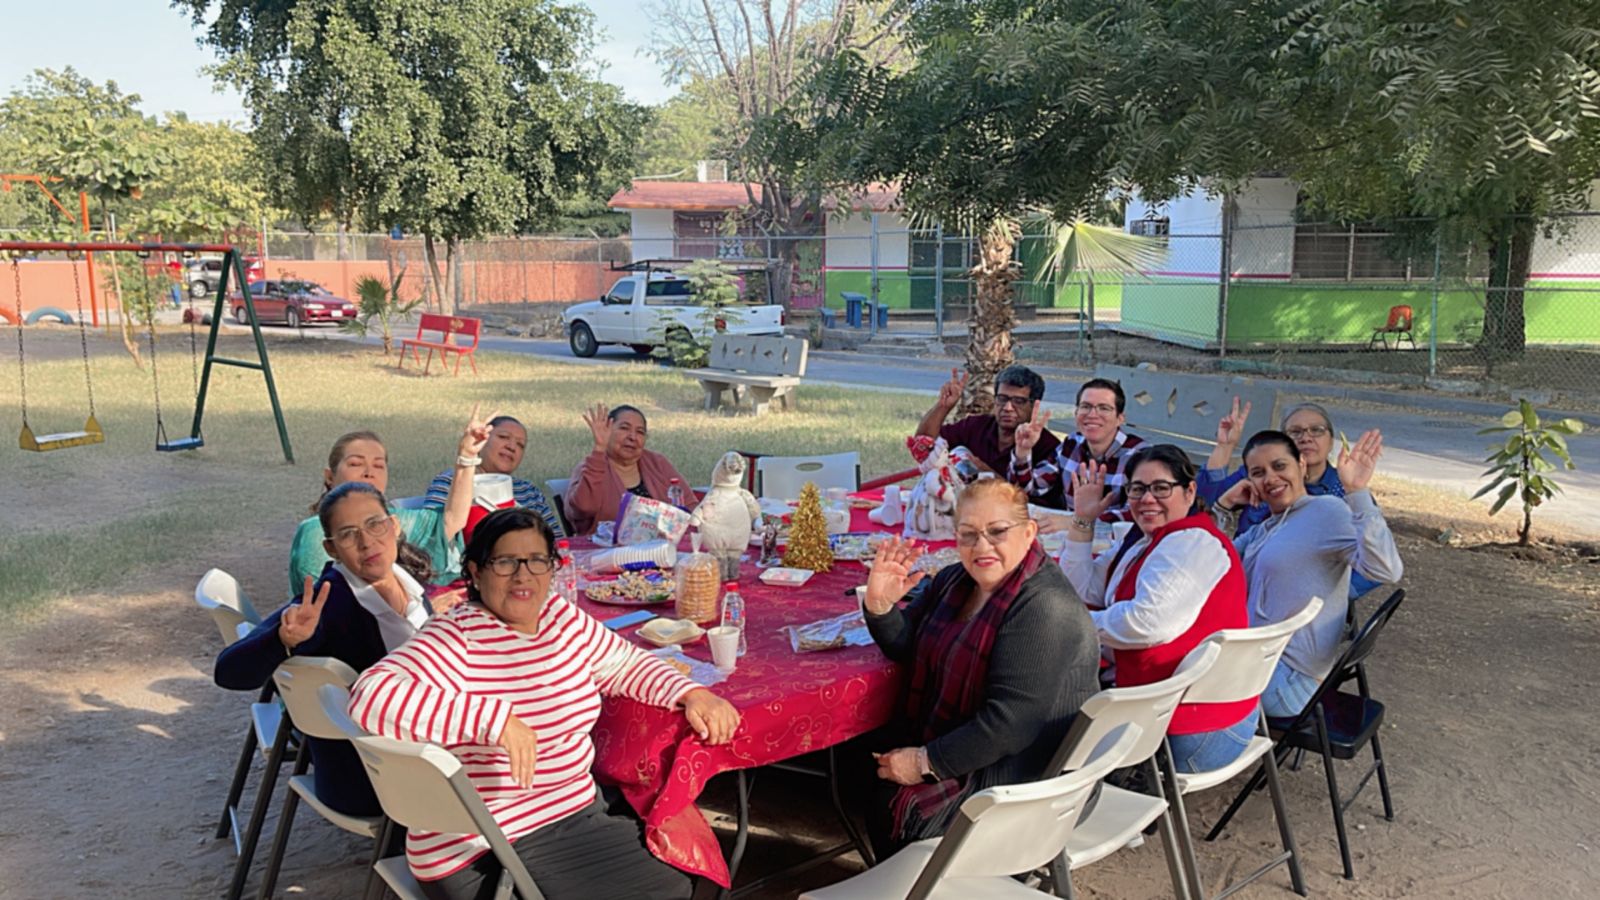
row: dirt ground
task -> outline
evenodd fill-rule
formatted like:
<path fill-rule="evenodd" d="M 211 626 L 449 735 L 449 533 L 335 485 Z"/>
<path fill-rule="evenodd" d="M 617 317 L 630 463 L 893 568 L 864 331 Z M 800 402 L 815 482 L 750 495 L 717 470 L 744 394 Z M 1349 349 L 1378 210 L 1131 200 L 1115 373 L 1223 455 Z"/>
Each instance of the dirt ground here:
<path fill-rule="evenodd" d="M 1490 526 L 1479 508 L 1391 483 L 1380 490 L 1406 556 L 1408 597 L 1371 663 L 1373 689 L 1389 708 L 1383 735 L 1394 787 L 1398 818 L 1384 822 L 1374 783 L 1349 814 L 1358 878 L 1343 881 L 1319 762 L 1285 776 L 1291 810 L 1313 897 L 1589 897 L 1600 874 L 1600 761 L 1593 716 L 1600 642 L 1600 562 L 1593 544 L 1538 551 L 1526 559 L 1476 545 L 1507 540 L 1503 521 Z M 281 583 L 282 551 L 291 522 L 286 516 L 255 540 L 218 542 L 182 562 L 131 580 L 115 593 L 66 598 L 0 636 L 0 897 L 61 898 L 91 894 L 144 898 L 215 897 L 225 889 L 233 862 L 230 844 L 211 837 L 241 738 L 249 697 L 221 690 L 209 678 L 219 636 L 190 600 L 193 584 L 208 566 L 223 566 L 248 586 Z M 756 788 L 750 872 L 772 869 L 810 846 L 840 839 L 816 785 L 764 774 Z M 302 810 L 280 884 L 279 893 L 322 897 L 355 896 L 365 877 L 365 845 Z M 1083 897 L 1144 898 L 1169 894 L 1158 838 L 1079 872 L 1075 881 Z M 1219 843 L 1201 846 L 1201 863 L 1213 887 L 1252 868 L 1277 839 L 1266 802 L 1253 801 Z M 783 897 L 848 876 L 860 863 L 849 855 L 773 887 L 762 896 Z M 732 804 L 726 778 L 708 793 L 703 807 L 728 839 Z M 1218 814 L 1230 791 L 1190 798 L 1197 831 Z M 1252 897 L 1290 896 L 1282 870 L 1244 893 Z M 7 504 L 29 500 L 12 484 L 5 492 Z"/>

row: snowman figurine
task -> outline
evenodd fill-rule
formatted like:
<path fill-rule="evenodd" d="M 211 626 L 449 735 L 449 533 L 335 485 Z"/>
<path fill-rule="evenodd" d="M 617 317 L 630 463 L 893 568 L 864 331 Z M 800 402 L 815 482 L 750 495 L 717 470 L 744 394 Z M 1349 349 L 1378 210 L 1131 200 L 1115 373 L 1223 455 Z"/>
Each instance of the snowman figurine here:
<path fill-rule="evenodd" d="M 711 488 L 693 512 L 692 522 L 697 526 L 702 537 L 702 549 L 719 559 L 723 580 L 737 580 L 741 555 L 747 550 L 755 523 L 760 519 L 760 510 L 755 498 L 742 484 L 747 465 L 745 458 L 736 451 L 729 451 L 719 460 L 713 471 Z"/>

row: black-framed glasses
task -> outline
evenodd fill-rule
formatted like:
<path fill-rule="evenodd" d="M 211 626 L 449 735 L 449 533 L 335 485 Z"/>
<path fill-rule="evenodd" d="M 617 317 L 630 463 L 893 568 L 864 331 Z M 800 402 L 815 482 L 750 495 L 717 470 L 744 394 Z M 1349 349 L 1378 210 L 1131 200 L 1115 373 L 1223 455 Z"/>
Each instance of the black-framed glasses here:
<path fill-rule="evenodd" d="M 1011 406 L 1018 407 L 1022 407 L 1032 403 L 1034 399 L 1030 396 L 1017 396 L 997 393 L 993 396 L 996 407 Z"/>
<path fill-rule="evenodd" d="M 1142 498 L 1148 493 L 1153 495 L 1156 499 L 1163 500 L 1169 498 L 1174 490 L 1183 486 L 1177 482 L 1159 480 L 1147 484 L 1143 482 L 1133 481 L 1129 482 L 1126 487 L 1126 495 L 1129 500 L 1137 500 Z"/>
<path fill-rule="evenodd" d="M 1077 412 L 1084 415 L 1095 413 L 1107 416 L 1116 415 L 1117 411 L 1115 405 L 1105 404 L 1079 403 L 1076 407 Z"/>
<path fill-rule="evenodd" d="M 359 534 L 364 533 L 371 538 L 378 539 L 386 536 L 392 531 L 393 521 L 388 514 L 380 514 L 370 517 L 358 525 L 347 526 L 338 530 L 327 536 L 337 547 L 349 547 L 355 544 Z"/>
<path fill-rule="evenodd" d="M 1319 425 L 1288 429 L 1285 433 L 1293 440 L 1298 441 L 1305 437 L 1310 437 L 1320 439 L 1330 434 L 1330 429 L 1325 426 Z"/>
<path fill-rule="evenodd" d="M 500 577 L 513 577 L 519 569 L 525 566 L 531 575 L 537 576 L 549 573 L 557 566 L 557 560 L 546 556 L 516 557 L 503 556 L 487 559 L 487 566 L 491 572 Z"/>
<path fill-rule="evenodd" d="M 1004 525 L 992 525 L 982 530 L 958 530 L 956 534 L 956 541 L 959 546 L 966 547 L 972 547 L 976 545 L 980 537 L 986 539 L 991 546 L 997 546 L 1004 541 L 1012 530 L 1019 527 L 1021 523 L 1013 523 Z"/>

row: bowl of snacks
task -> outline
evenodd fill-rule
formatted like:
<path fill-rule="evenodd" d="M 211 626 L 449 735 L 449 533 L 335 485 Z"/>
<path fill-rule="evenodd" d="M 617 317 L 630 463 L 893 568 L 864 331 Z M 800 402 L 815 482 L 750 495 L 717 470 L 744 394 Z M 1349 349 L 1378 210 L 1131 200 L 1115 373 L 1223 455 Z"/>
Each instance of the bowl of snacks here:
<path fill-rule="evenodd" d="M 674 586 L 672 574 L 658 569 L 641 571 L 624 571 L 614 578 L 588 579 L 585 591 L 589 599 L 599 603 L 621 606 L 646 606 L 672 602 Z"/>

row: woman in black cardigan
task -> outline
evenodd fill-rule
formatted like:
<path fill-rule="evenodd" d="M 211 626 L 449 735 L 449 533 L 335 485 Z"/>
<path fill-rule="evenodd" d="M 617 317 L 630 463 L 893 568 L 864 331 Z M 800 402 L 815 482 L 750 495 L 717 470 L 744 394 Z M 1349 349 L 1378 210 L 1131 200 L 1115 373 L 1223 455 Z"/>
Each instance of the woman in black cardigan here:
<path fill-rule="evenodd" d="M 876 756 L 884 802 L 874 804 L 868 817 L 869 835 L 881 856 L 912 842 L 944 833 L 965 797 L 992 786 L 1040 779 L 1082 703 L 1098 689 L 1099 652 L 1096 631 L 1080 599 L 1036 540 L 1037 525 L 1029 518 L 1025 493 L 998 478 L 975 482 L 962 493 L 957 504 L 957 544 L 961 562 L 941 570 L 919 597 L 902 608 L 896 603 L 926 576 L 914 568 L 922 549 L 895 539 L 882 545 L 876 556 L 864 599 L 868 628 L 885 655 L 908 668 L 900 719 L 890 729 L 904 744 Z"/>
<path fill-rule="evenodd" d="M 307 576 L 301 601 L 284 606 L 269 616 L 248 635 L 223 650 L 215 664 L 215 683 L 228 689 L 259 690 L 282 661 L 292 655 L 333 657 L 362 672 L 409 639 L 432 612 L 421 587 L 430 577 L 428 559 L 421 551 L 404 541 L 397 519 L 389 512 L 382 492 L 366 482 L 347 482 L 326 493 L 317 510 L 330 560 L 316 583 Z M 317 797 L 341 813 L 364 816 L 378 815 L 382 811 L 351 744 L 308 738 Z"/>

